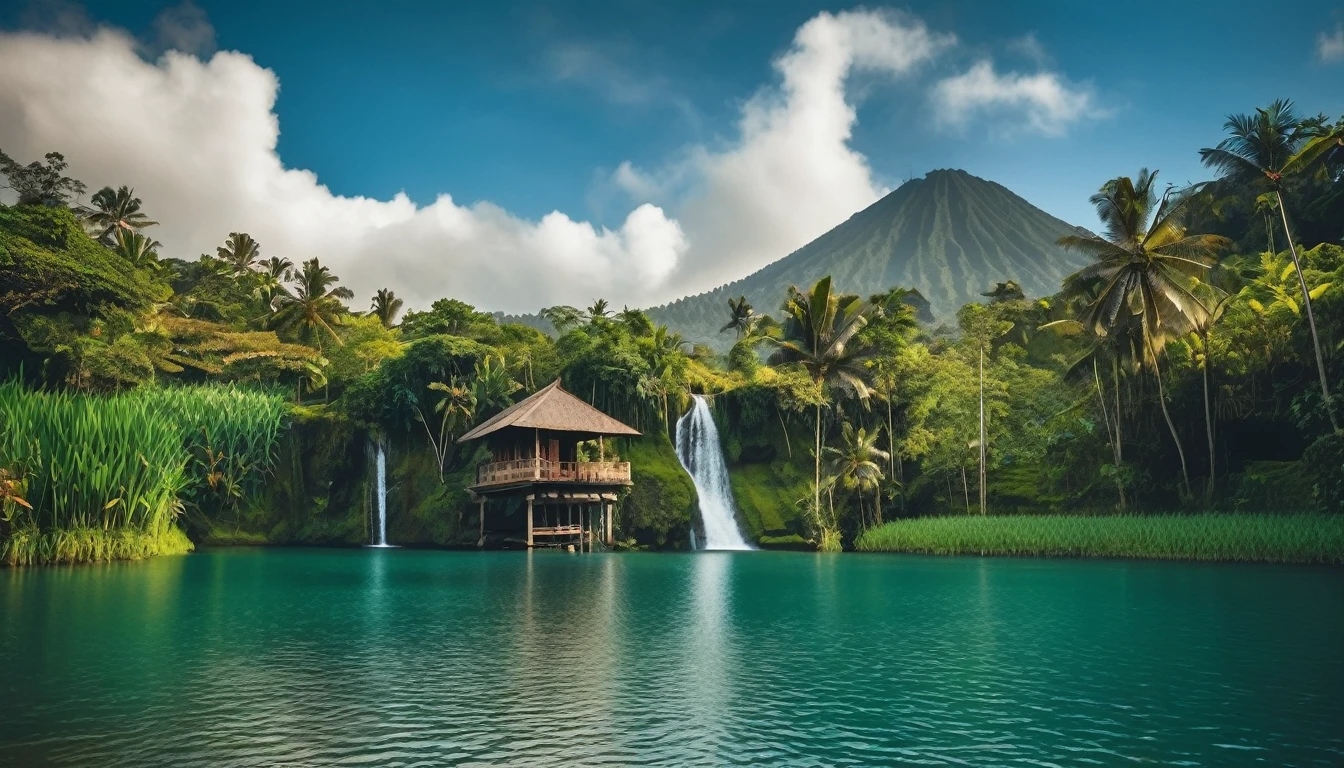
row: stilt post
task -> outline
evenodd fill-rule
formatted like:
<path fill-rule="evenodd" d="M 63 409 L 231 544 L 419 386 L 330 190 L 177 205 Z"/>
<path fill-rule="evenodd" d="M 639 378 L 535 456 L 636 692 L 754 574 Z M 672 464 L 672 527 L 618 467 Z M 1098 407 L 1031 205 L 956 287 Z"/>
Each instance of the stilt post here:
<path fill-rule="evenodd" d="M 527 525 L 526 529 L 527 537 L 527 545 L 530 549 L 533 545 L 533 506 L 534 496 L 529 494 L 526 498 L 527 509 L 526 514 Z"/>
<path fill-rule="evenodd" d="M 602 506 L 604 511 L 606 544 L 610 546 L 614 545 L 613 517 L 612 508 L 615 506 L 603 501 Z"/>
<path fill-rule="evenodd" d="M 479 530 L 478 547 L 483 547 L 485 541 L 484 536 L 484 518 L 486 506 L 486 501 L 485 497 L 481 497 L 479 501 Z"/>

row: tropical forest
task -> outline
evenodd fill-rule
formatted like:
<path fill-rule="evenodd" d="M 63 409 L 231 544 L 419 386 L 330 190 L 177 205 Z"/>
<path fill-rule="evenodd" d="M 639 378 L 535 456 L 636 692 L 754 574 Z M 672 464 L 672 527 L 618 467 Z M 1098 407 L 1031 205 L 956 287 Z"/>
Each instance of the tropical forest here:
<path fill-rule="evenodd" d="M 417 547 L 509 547 L 523 514 L 518 503 L 504 510 L 489 536 L 469 488 L 490 451 L 457 438 L 552 383 L 641 433 L 604 442 L 604 457 L 629 461 L 633 475 L 616 504 L 610 539 L 614 549 L 686 550 L 705 535 L 696 485 L 678 458 L 679 423 L 702 397 L 717 428 L 735 520 L 751 547 L 836 551 L 971 552 L 1344 563 L 1344 153 L 1344 119 L 1305 115 L 1287 100 L 1210 124 L 1206 148 L 1195 147 L 1209 180 L 1177 185 L 1152 168 L 1096 183 L 1097 233 L 1043 216 L 1001 236 L 1011 259 L 954 276 L 956 289 L 881 280 L 953 265 L 931 242 L 986 237 L 984 232 L 924 233 L 910 251 L 875 255 L 855 226 L 876 226 L 862 215 L 773 267 L 773 274 L 659 308 L 551 306 L 527 318 L 506 316 L 448 297 L 411 309 L 389 289 L 359 296 L 315 254 L 272 252 L 244 231 L 221 233 L 214 253 L 169 253 L 155 238 L 156 216 L 126 183 L 88 193 L 56 146 L 43 158 L 0 156 L 13 205 L 0 206 L 0 562 L 14 566 L 140 558 L 220 545 L 364 545 L 373 539 L 383 503 L 386 540 Z M 962 172 L 937 172 L 892 192 L 903 208 L 938 205 L 932 190 L 1019 197 Z M 377 500 L 373 448 L 386 454 L 385 501 Z M 597 455 L 591 439 L 576 450 Z"/>

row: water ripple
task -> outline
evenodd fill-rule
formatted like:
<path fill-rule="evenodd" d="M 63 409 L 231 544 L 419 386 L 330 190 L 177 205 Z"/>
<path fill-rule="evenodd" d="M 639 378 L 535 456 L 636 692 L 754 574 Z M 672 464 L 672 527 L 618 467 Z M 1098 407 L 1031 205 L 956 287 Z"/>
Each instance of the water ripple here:
<path fill-rule="evenodd" d="M 1344 574 L 1337 570 L 1163 564 L 718 553 L 685 556 L 456 553 L 368 550 L 217 552 L 140 564 L 0 573 L 0 764 L 242 766 L 623 765 L 1118 765 L 1338 764 L 1344 756 L 1344 667 L 1335 642 L 1344 632 Z"/>

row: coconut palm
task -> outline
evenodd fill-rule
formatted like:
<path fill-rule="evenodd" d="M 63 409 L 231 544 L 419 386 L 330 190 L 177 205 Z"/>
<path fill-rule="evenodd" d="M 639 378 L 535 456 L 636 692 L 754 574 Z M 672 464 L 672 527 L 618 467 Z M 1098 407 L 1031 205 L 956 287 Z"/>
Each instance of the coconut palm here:
<path fill-rule="evenodd" d="M 281 257 L 272 257 L 258 263 L 257 284 L 253 291 L 254 295 L 268 311 L 273 310 L 277 297 L 289 293 L 284 283 L 293 278 L 293 264 L 289 259 Z"/>
<path fill-rule="evenodd" d="M 275 296 L 275 313 L 271 319 L 272 329 L 291 334 L 306 342 L 316 342 L 320 350 L 323 338 L 330 338 L 340 346 L 343 342 L 334 328 L 348 311 L 342 301 L 353 298 L 353 291 L 344 287 L 336 287 L 340 279 L 315 258 L 303 262 L 301 270 L 296 274 L 293 291 Z"/>
<path fill-rule="evenodd" d="M 130 264 L 137 268 L 154 269 L 158 267 L 158 256 L 157 249 L 162 246 L 159 242 L 129 229 L 116 229 L 113 236 L 114 242 L 113 250 Z"/>
<path fill-rule="evenodd" d="M 434 411 L 441 415 L 439 430 L 437 440 L 424 415 L 417 406 L 416 411 L 418 420 L 424 425 L 438 465 L 441 483 L 443 479 L 446 456 L 452 444 L 452 439 L 455 434 L 471 424 L 477 408 L 476 398 L 471 387 L 455 378 L 447 382 L 433 382 L 428 385 L 429 390 L 445 394 L 434 406 Z"/>
<path fill-rule="evenodd" d="M 1224 127 L 1230 135 L 1215 147 L 1200 150 L 1202 162 L 1226 178 L 1249 182 L 1267 188 L 1274 195 L 1297 276 L 1303 304 L 1312 339 L 1320 386 L 1327 414 L 1334 429 L 1339 432 L 1340 427 L 1332 405 L 1325 365 L 1312 307 L 1312 301 L 1292 234 L 1283 197 L 1283 178 L 1302 173 L 1320 157 L 1344 143 L 1338 130 L 1323 133 L 1305 124 L 1295 115 L 1291 100 L 1277 100 L 1265 108 L 1260 108 L 1252 115 L 1230 115 Z"/>
<path fill-rule="evenodd" d="M 134 190 L 126 185 L 114 190 L 109 186 L 100 190 L 91 197 L 93 207 L 84 216 L 85 223 L 91 231 L 97 233 L 97 239 L 106 245 L 115 246 L 114 234 L 118 231 L 133 231 L 158 224 L 141 211 L 142 200 L 134 196 Z"/>
<path fill-rule="evenodd" d="M 750 335 L 759 317 L 752 306 L 747 300 L 745 296 L 741 296 L 736 299 L 729 298 L 728 303 L 730 314 L 730 320 L 720 329 L 720 333 L 730 330 L 735 330 L 739 338 Z"/>
<path fill-rule="evenodd" d="M 860 300 L 857 295 L 833 293 L 831 277 L 821 278 L 807 293 L 791 286 L 782 308 L 786 320 L 780 337 L 767 340 L 777 348 L 772 363 L 793 363 L 802 367 L 816 386 L 814 469 L 814 512 L 820 524 L 821 460 L 821 413 L 828 389 L 850 392 L 865 402 L 869 395 L 865 363 L 869 356 L 868 351 L 862 344 L 851 344 L 855 336 L 867 323 L 867 315 L 874 305 Z"/>
<path fill-rule="evenodd" d="M 1230 242 L 1218 235 L 1188 234 L 1183 220 L 1192 196 L 1188 193 L 1173 193 L 1171 188 L 1159 196 L 1155 188 L 1157 173 L 1142 169 L 1136 179 L 1121 176 L 1106 183 L 1091 199 L 1104 226 L 1105 235 L 1071 235 L 1060 238 L 1059 245 L 1092 256 L 1096 262 L 1065 278 L 1065 292 L 1076 295 L 1097 291 L 1083 322 L 1096 336 L 1105 336 L 1137 320 L 1136 332 L 1141 340 L 1140 363 L 1152 371 L 1157 382 L 1159 403 L 1180 457 L 1184 492 L 1190 496 L 1189 474 L 1182 444 L 1167 407 L 1158 357 L 1168 338 L 1181 337 L 1206 320 L 1209 311 L 1192 291 L 1193 278 L 1204 274 L 1213 263 L 1216 253 Z"/>
<path fill-rule="evenodd" d="M 223 246 L 217 248 L 218 259 L 228 265 L 234 274 L 240 274 L 252 270 L 260 258 L 260 251 L 259 244 L 247 233 L 232 232 Z"/>
<path fill-rule="evenodd" d="M 830 456 L 829 471 L 835 476 L 842 487 L 855 491 L 859 501 L 860 525 L 866 528 L 866 521 L 863 498 L 865 492 L 870 491 L 874 494 L 873 525 L 880 525 L 882 521 L 880 498 L 878 492 L 885 477 L 881 468 L 881 462 L 888 461 L 889 453 L 877 447 L 880 427 L 870 433 L 861 426 L 856 430 L 850 422 L 844 422 L 839 447 L 825 447 L 825 452 Z"/>
<path fill-rule="evenodd" d="M 497 359 L 493 356 L 487 356 L 475 366 L 471 387 L 474 404 L 473 417 L 478 418 L 491 416 L 513 404 L 512 395 L 522 387 L 510 375 L 504 358 L 501 354 Z"/>
<path fill-rule="evenodd" d="M 556 332 L 562 334 L 567 330 L 583 323 L 585 315 L 581 309 L 567 305 L 559 305 L 545 308 L 538 312 L 542 318 L 550 322 Z"/>
<path fill-rule="evenodd" d="M 373 297 L 371 308 L 372 314 L 377 317 L 385 328 L 392 328 L 395 323 L 396 316 L 404 305 L 404 300 L 395 296 L 394 292 L 388 289 L 379 289 Z"/>
<path fill-rule="evenodd" d="M 606 319 L 611 315 L 608 302 L 604 299 L 599 298 L 587 309 L 586 314 L 589 322 L 593 322 Z"/>

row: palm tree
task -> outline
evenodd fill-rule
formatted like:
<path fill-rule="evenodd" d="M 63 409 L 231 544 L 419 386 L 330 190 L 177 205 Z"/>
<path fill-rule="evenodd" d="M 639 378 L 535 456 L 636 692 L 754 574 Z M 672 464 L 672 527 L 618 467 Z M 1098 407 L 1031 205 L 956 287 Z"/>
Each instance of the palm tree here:
<path fill-rule="evenodd" d="M 877 447 L 880 427 L 869 433 L 862 426 L 856 430 L 850 422 L 843 422 L 840 447 L 826 447 L 824 451 L 832 457 L 829 470 L 843 487 L 855 491 L 859 502 L 861 527 L 866 527 L 866 519 L 864 514 L 863 497 L 865 491 L 873 491 L 875 500 L 873 524 L 880 525 L 882 521 L 879 490 L 884 477 L 880 463 L 889 459 L 889 453 Z"/>
<path fill-rule="evenodd" d="M 132 231 L 159 224 L 151 220 L 141 210 L 142 200 L 134 196 L 134 190 L 124 185 L 114 191 L 110 186 L 97 191 L 91 199 L 93 207 L 84 217 L 89 228 L 97 233 L 97 239 L 107 245 L 114 246 L 113 234 L 119 230 Z"/>
<path fill-rule="evenodd" d="M 258 299 L 267 311 L 273 310 L 278 297 L 288 293 L 288 289 L 284 286 L 284 282 L 293 279 L 293 264 L 289 259 L 282 257 L 273 257 L 259 262 L 260 270 L 257 277 L 257 286 L 253 292 L 254 297 Z"/>
<path fill-rule="evenodd" d="M 580 325 L 584 319 L 584 313 L 577 308 L 566 305 L 558 305 L 541 309 L 539 315 L 550 322 L 557 332 L 562 334 L 570 328 Z"/>
<path fill-rule="evenodd" d="M 595 301 L 586 312 L 589 322 L 593 322 L 606 319 L 610 316 L 609 303 L 604 299 L 595 299 Z"/>
<path fill-rule="evenodd" d="M 1199 344 L 1199 352 L 1195 357 L 1201 369 L 1202 377 L 1202 388 L 1208 450 L 1209 472 L 1206 488 L 1206 503 L 1212 501 L 1215 488 L 1216 472 L 1215 423 L 1210 398 L 1210 374 L 1212 363 L 1210 340 L 1215 327 L 1238 294 L 1230 282 L 1234 276 L 1232 271 L 1219 266 L 1213 270 L 1211 280 L 1198 284 L 1197 288 L 1208 313 L 1201 319 L 1196 321 L 1193 333 Z"/>
<path fill-rule="evenodd" d="M 157 241 L 129 229 L 116 229 L 114 233 L 114 251 L 120 256 L 136 268 L 143 268 L 154 269 L 158 267 L 158 256 L 157 249 L 162 245 Z"/>
<path fill-rule="evenodd" d="M 957 314 L 965 337 L 975 345 L 978 356 L 979 400 L 979 436 L 975 444 L 978 454 L 978 464 L 979 502 L 981 515 L 987 514 L 987 430 L 985 412 L 984 361 L 985 353 L 995 339 L 1009 332 L 1013 326 L 1011 322 L 997 319 L 991 311 L 982 304 L 966 304 Z"/>
<path fill-rule="evenodd" d="M 373 298 L 371 308 L 372 313 L 379 319 L 385 328 L 392 328 L 398 315 L 405 302 L 388 289 L 379 289 Z"/>
<path fill-rule="evenodd" d="M 1294 113 L 1292 101 L 1276 100 L 1266 108 L 1258 108 L 1254 115 L 1230 115 L 1224 126 L 1230 135 L 1215 147 L 1200 150 L 1202 162 L 1225 177 L 1267 186 L 1275 197 L 1292 258 L 1312 339 L 1320 386 L 1326 411 L 1333 429 L 1338 432 L 1340 427 L 1332 405 L 1323 355 L 1312 308 L 1312 302 L 1292 235 L 1282 193 L 1284 177 L 1301 173 L 1317 159 L 1343 141 L 1337 131 L 1315 136 L 1312 128 L 1305 126 Z"/>
<path fill-rule="evenodd" d="M 1130 315 L 1137 323 L 1136 331 L 1141 339 L 1140 362 L 1156 376 L 1160 406 L 1179 453 L 1185 495 L 1190 496 L 1189 475 L 1182 444 L 1167 407 L 1158 358 L 1168 338 L 1184 336 L 1207 318 L 1208 310 L 1191 290 L 1192 278 L 1203 274 L 1211 265 L 1218 250 L 1229 244 L 1226 238 L 1206 234 L 1188 235 L 1183 220 L 1192 196 L 1188 193 L 1173 193 L 1170 188 L 1159 197 L 1155 189 L 1157 173 L 1142 169 L 1136 179 L 1121 176 L 1106 183 L 1091 199 L 1105 228 L 1105 235 L 1071 235 L 1060 238 L 1059 245 L 1094 257 L 1096 261 L 1065 279 L 1065 292 L 1077 295 L 1096 289 L 1096 297 L 1088 308 L 1084 324 L 1100 337 L 1129 326 Z"/>
<path fill-rule="evenodd" d="M 434 411 L 442 415 L 437 440 L 424 415 L 416 405 L 417 418 L 424 426 L 438 465 L 441 483 L 443 479 L 446 456 L 452 444 L 452 437 L 461 429 L 470 425 L 477 406 L 476 399 L 471 387 L 455 378 L 447 382 L 432 382 L 427 387 L 432 391 L 441 392 L 445 395 L 434 405 Z"/>
<path fill-rule="evenodd" d="M 228 264 L 235 275 L 252 270 L 260 256 L 259 244 L 247 233 L 232 232 L 223 246 L 217 248 L 218 259 Z"/>
<path fill-rule="evenodd" d="M 856 295 L 833 293 L 831 277 L 821 278 L 807 293 L 792 286 L 782 307 L 786 318 L 781 338 L 767 340 L 778 348 L 771 362 L 798 364 L 806 371 L 816 387 L 815 434 L 814 512 L 820 524 L 821 460 L 821 412 L 828 388 L 847 390 L 866 402 L 869 393 L 865 363 L 869 355 L 867 349 L 850 343 L 867 322 L 867 315 L 873 305 L 862 301 Z"/>
<path fill-rule="evenodd" d="M 271 320 L 272 328 L 278 331 L 292 333 L 305 342 L 315 341 L 320 351 L 322 347 L 321 341 L 324 336 L 329 337 L 339 345 L 343 343 L 334 328 L 348 311 L 341 301 L 353 298 L 353 291 L 344 287 L 335 287 L 340 280 L 328 268 L 320 265 L 317 257 L 304 262 L 300 271 L 295 277 L 296 282 L 293 291 L 278 295 L 275 300 L 275 313 Z"/>
<path fill-rule="evenodd" d="M 745 296 L 741 296 L 736 299 L 729 298 L 728 303 L 730 314 L 730 320 L 720 329 L 720 333 L 732 329 L 736 331 L 738 338 L 751 334 L 756 322 L 759 318 Z"/>
<path fill-rule="evenodd" d="M 493 356 L 487 356 L 475 366 L 471 389 L 474 402 L 473 413 L 474 418 L 491 416 L 513 404 L 512 395 L 522 387 L 509 374 L 504 358 L 501 354 L 496 361 Z"/>

